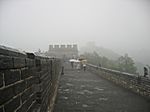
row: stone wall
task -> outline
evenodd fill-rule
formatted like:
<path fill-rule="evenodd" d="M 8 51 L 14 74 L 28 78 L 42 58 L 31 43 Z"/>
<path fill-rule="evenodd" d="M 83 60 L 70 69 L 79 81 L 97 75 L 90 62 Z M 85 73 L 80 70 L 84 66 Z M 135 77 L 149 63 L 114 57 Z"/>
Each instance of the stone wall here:
<path fill-rule="evenodd" d="M 118 71 L 105 68 L 96 66 L 91 64 L 88 64 L 87 67 L 89 71 L 94 73 L 114 83 L 120 86 L 130 90 L 149 99 L 150 99 L 150 79 L 143 77 L 138 76 L 136 75 L 123 72 Z"/>
<path fill-rule="evenodd" d="M 61 68 L 61 61 L 58 59 L 53 59 L 46 57 L 36 56 L 32 53 L 24 53 L 14 49 L 9 48 L 2 46 L 0 46 L 0 112 L 46 112 L 49 110 L 47 109 L 52 110 L 56 94 Z"/>

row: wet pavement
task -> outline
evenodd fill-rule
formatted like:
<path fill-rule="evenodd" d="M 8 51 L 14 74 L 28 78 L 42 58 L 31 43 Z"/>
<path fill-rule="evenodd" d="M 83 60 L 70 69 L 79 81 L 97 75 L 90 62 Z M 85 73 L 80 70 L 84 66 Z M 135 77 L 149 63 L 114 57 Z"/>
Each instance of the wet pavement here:
<path fill-rule="evenodd" d="M 78 71 L 74 69 L 72 70 L 70 69 L 65 71 L 65 74 L 61 76 L 61 78 L 57 96 L 54 109 L 54 112 L 150 112 L 150 101 L 147 100 L 142 97 L 137 95 L 110 82 L 101 78 L 101 77 L 91 73 L 87 71 Z"/>

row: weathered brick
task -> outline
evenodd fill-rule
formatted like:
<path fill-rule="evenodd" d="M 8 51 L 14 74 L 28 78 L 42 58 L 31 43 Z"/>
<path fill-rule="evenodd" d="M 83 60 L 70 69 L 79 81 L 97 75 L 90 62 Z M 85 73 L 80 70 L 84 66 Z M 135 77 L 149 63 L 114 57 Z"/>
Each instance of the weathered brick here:
<path fill-rule="evenodd" d="M 3 85 L 3 73 L 0 72 L 0 87 L 4 86 Z"/>
<path fill-rule="evenodd" d="M 4 112 L 3 109 L 3 107 L 1 107 L 0 110 L 0 112 Z"/>
<path fill-rule="evenodd" d="M 37 76 L 38 75 L 36 71 L 37 71 L 37 68 L 29 68 L 29 72 L 30 76 Z"/>
<path fill-rule="evenodd" d="M 22 82 L 15 84 L 13 87 L 14 94 L 16 95 L 22 92 L 26 89 L 26 83 L 27 82 L 23 81 Z"/>
<path fill-rule="evenodd" d="M 47 63 L 47 59 L 41 59 L 41 65 L 46 65 Z"/>
<path fill-rule="evenodd" d="M 32 86 L 32 85 L 37 83 L 38 81 L 38 77 L 31 77 L 31 78 L 26 80 L 27 84 L 27 88 Z"/>
<path fill-rule="evenodd" d="M 25 53 L 27 54 L 27 58 L 34 59 L 35 57 L 34 53 Z"/>
<path fill-rule="evenodd" d="M 4 70 L 0 73 L 0 87 L 4 87 L 3 83 L 3 79 L 5 82 L 5 84 L 7 88 L 1 88 L 0 93 L 0 103 L 1 109 L 0 107 L 0 112 L 2 111 L 3 112 L 3 109 L 5 109 L 5 112 L 12 112 L 14 111 L 20 106 L 20 107 L 17 111 L 18 112 L 33 112 L 37 105 L 37 103 L 36 99 L 38 99 L 42 104 L 38 107 L 41 108 L 41 112 L 45 112 L 47 108 L 48 102 L 50 98 L 51 93 L 53 93 L 55 84 L 55 82 L 57 79 L 58 75 L 57 75 L 59 70 L 55 67 L 58 67 L 56 62 L 57 61 L 53 59 L 47 60 L 49 59 L 38 56 L 32 57 L 32 55 L 27 58 L 24 54 L 20 54 L 20 52 L 10 51 L 9 52 L 9 48 L 4 54 L 0 56 L 0 68 L 0 69 Z M 20 94 L 21 92 L 21 96 L 14 99 L 13 100 L 14 96 L 16 96 Z M 52 80 L 50 73 L 53 74 L 54 78 Z M 41 95 L 37 94 L 37 97 L 36 94 L 37 92 L 41 92 Z M 22 71 L 21 72 L 16 70 L 20 69 Z M 11 84 L 11 88 L 7 86 Z M 3 103 L 4 107 L 1 107 Z M 12 70 L 10 72 L 9 68 L 10 69 Z M 52 72 L 51 68 L 52 69 L 54 70 Z M 3 58 L 2 60 L 1 58 L 2 56 Z M 7 56 L 3 56 L 6 55 L 7 53 Z M 21 107 L 20 103 L 22 104 Z M 53 85 L 50 84 L 53 83 Z M 23 55 L 25 56 L 20 56 Z"/>
<path fill-rule="evenodd" d="M 34 101 L 35 101 L 36 98 L 34 93 L 32 96 L 28 98 L 28 100 L 15 112 L 26 112 L 32 103 Z"/>
<path fill-rule="evenodd" d="M 6 85 L 8 85 L 20 80 L 20 71 L 16 71 L 6 70 L 4 73 L 5 86 Z"/>
<path fill-rule="evenodd" d="M 20 50 L 14 49 L 9 47 L 3 46 L 0 45 L 0 53 L 1 55 L 12 56 L 23 57 L 27 57 L 25 53 L 23 52 L 18 51 Z"/>
<path fill-rule="evenodd" d="M 35 61 L 36 67 L 41 66 L 41 60 L 40 59 L 36 59 Z"/>
<path fill-rule="evenodd" d="M 25 60 L 27 68 L 28 67 L 34 67 L 35 65 L 35 60 L 33 59 L 26 58 Z"/>
<path fill-rule="evenodd" d="M 1 46 L 0 44 L 0 55 L 8 55 L 8 50 L 5 49 L 5 46 Z"/>
<path fill-rule="evenodd" d="M 24 79 L 29 77 L 30 76 L 29 69 L 27 68 L 23 69 L 21 71 L 21 79 Z"/>
<path fill-rule="evenodd" d="M 32 87 L 28 89 L 21 95 L 21 98 L 23 104 L 24 102 L 24 101 L 28 100 L 29 97 L 32 93 L 33 95 L 33 88 Z"/>
<path fill-rule="evenodd" d="M 13 68 L 13 62 L 12 57 L 0 55 L 0 69 L 4 69 Z"/>
<path fill-rule="evenodd" d="M 38 111 L 40 106 L 36 103 L 38 102 L 33 102 L 33 103 L 27 112 L 40 112 Z"/>
<path fill-rule="evenodd" d="M 20 96 L 18 96 L 18 97 L 14 99 L 4 106 L 5 112 L 12 112 L 17 109 L 20 105 Z"/>
<path fill-rule="evenodd" d="M 1 89 L 0 92 L 0 105 L 6 102 L 12 98 L 14 95 L 15 97 L 13 90 L 13 88 L 12 87 L 8 87 L 8 88 Z"/>
<path fill-rule="evenodd" d="M 14 68 L 18 68 L 25 67 L 26 63 L 25 62 L 25 58 L 15 57 L 13 59 L 14 64 Z"/>

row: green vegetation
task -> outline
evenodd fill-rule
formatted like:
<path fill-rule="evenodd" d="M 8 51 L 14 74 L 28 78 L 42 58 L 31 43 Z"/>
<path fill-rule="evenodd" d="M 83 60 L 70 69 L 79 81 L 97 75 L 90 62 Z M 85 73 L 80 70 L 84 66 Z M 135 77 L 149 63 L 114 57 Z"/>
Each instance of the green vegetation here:
<path fill-rule="evenodd" d="M 115 60 L 111 60 L 106 57 L 102 56 L 100 56 L 97 52 L 89 53 L 85 52 L 87 53 L 84 53 L 85 58 L 87 59 L 89 63 L 100 66 L 111 69 L 118 70 L 124 72 L 136 74 L 137 69 L 133 60 L 133 59 L 126 54 L 124 56 L 120 56 L 119 58 Z"/>

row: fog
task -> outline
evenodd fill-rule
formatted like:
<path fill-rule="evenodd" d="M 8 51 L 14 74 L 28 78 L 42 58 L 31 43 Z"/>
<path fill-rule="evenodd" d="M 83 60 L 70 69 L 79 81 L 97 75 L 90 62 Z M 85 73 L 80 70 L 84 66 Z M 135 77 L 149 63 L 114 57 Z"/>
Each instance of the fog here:
<path fill-rule="evenodd" d="M 28 51 L 37 51 L 39 48 L 44 51 L 48 50 L 48 44 L 68 44 L 77 43 L 80 47 L 84 46 L 87 42 L 91 41 L 95 41 L 98 46 L 102 46 L 109 49 L 113 50 L 118 53 L 121 54 L 127 53 L 145 63 L 145 56 L 147 56 L 146 61 L 149 60 L 150 54 L 150 1 L 148 0 L 0 0 L 0 44 Z"/>

